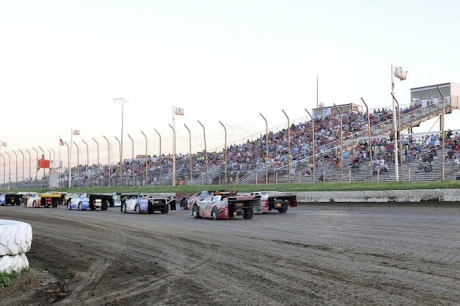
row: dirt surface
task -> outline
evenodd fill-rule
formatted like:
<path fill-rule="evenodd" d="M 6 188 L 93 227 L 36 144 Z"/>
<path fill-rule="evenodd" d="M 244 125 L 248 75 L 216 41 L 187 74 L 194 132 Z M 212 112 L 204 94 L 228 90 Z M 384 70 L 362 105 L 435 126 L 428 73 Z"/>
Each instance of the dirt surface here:
<path fill-rule="evenodd" d="M 268 305 L 460 305 L 460 206 L 438 205 L 335 205 L 301 205 L 283 214 L 278 213 L 259 215 L 248 221 L 239 217 L 229 220 L 193 219 L 187 210 L 171 211 L 167 214 L 141 215 L 120 213 L 119 208 L 111 208 L 107 211 L 67 211 L 65 207 L 49 208 L 0 207 L 0 219 L 21 220 L 32 225 L 34 238 L 31 250 L 27 254 L 33 274 L 23 274 L 11 288 L 0 289 L 0 305 Z"/>

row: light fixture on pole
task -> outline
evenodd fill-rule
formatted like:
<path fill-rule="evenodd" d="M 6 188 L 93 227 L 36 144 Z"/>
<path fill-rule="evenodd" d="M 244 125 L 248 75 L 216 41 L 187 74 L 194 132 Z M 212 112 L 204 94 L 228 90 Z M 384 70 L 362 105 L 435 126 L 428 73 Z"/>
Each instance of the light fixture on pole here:
<path fill-rule="evenodd" d="M 120 103 L 121 105 L 121 129 L 120 146 L 119 156 L 120 160 L 120 167 L 119 174 L 121 182 L 122 185 L 122 174 L 123 152 L 123 136 L 124 116 L 124 104 L 128 102 L 123 98 L 116 98 L 114 99 L 114 103 Z"/>
<path fill-rule="evenodd" d="M 175 174 L 176 166 L 176 140 L 175 121 L 175 115 L 183 116 L 184 114 L 184 109 L 182 108 L 174 107 L 173 105 L 173 112 L 172 116 L 173 124 L 171 128 L 172 128 L 173 132 L 173 180 L 172 185 L 175 186 L 176 186 L 176 172 Z"/>
<path fill-rule="evenodd" d="M 397 143 L 398 139 L 397 136 L 397 132 L 396 111 L 395 107 L 394 90 L 395 86 L 394 85 L 394 76 L 401 80 L 402 81 L 406 79 L 407 77 L 407 71 L 403 71 L 401 67 L 395 67 L 391 64 L 391 91 L 392 95 L 393 119 L 393 129 L 394 137 L 393 135 L 394 149 L 395 173 L 395 177 L 397 182 L 399 182 L 399 168 L 398 147 Z"/>

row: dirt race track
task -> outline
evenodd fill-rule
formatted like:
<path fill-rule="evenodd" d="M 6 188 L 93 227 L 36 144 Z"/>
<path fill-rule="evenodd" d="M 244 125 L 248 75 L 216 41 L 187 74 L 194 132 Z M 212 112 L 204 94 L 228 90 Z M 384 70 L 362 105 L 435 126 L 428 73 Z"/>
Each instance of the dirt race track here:
<path fill-rule="evenodd" d="M 167 214 L 141 215 L 120 213 L 119 208 L 111 208 L 107 211 L 68 211 L 65 207 L 51 208 L 26 208 L 18 206 L 0 206 L 0 219 L 21 220 L 32 225 L 34 238 L 31 250 L 27 254 L 34 276 L 23 274 L 13 287 L 0 290 L 0 305 L 274 305 L 460 305 L 460 205 L 422 205 L 301 205 L 297 208 L 290 208 L 286 214 L 272 214 L 256 215 L 250 221 L 238 217 L 228 220 L 193 219 L 187 210 L 171 211 Z"/>

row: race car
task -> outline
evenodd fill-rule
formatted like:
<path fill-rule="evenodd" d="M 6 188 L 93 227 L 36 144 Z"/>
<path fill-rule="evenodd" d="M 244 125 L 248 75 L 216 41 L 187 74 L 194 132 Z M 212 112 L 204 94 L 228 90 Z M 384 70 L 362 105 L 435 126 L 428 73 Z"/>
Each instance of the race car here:
<path fill-rule="evenodd" d="M 267 213 L 276 210 L 280 213 L 286 213 L 289 207 L 297 207 L 297 198 L 295 193 L 274 191 L 257 191 L 255 192 L 251 192 L 250 195 L 255 195 L 260 197 L 260 205 L 254 206 L 254 213 Z"/>
<path fill-rule="evenodd" d="M 8 205 L 20 205 L 22 201 L 23 195 L 24 194 L 8 193 L 0 194 L 0 204 L 1 206 Z"/>
<path fill-rule="evenodd" d="M 85 193 L 80 194 L 78 193 L 74 193 L 70 194 L 68 199 L 67 202 L 67 208 L 70 210 L 91 210 L 89 199 L 89 196 Z"/>
<path fill-rule="evenodd" d="M 50 207 L 56 208 L 58 205 L 62 204 L 62 195 L 59 193 L 50 192 L 46 192 L 44 193 L 32 193 L 28 196 L 26 201 L 24 205 L 29 208 Z"/>
<path fill-rule="evenodd" d="M 183 197 L 179 206 L 185 210 L 192 209 L 194 205 L 197 201 L 202 201 L 202 200 L 211 198 L 214 195 L 215 191 L 209 191 L 205 190 L 197 193 L 187 198 Z"/>
<path fill-rule="evenodd" d="M 260 196 L 252 195 L 237 195 L 237 191 L 217 191 L 214 196 L 197 202 L 193 205 L 192 212 L 192 216 L 195 218 L 211 218 L 214 220 L 231 218 L 235 216 L 243 216 L 244 219 L 252 219 L 254 214 L 254 206 L 260 202 Z"/>
<path fill-rule="evenodd" d="M 126 194 L 121 194 L 122 199 L 121 210 L 123 213 L 129 212 L 133 212 L 138 214 L 143 213 L 147 213 L 151 214 L 156 211 L 160 211 L 163 215 L 169 212 L 170 208 L 174 210 L 175 208 L 175 196 L 171 195 L 145 194 L 132 195 Z"/>

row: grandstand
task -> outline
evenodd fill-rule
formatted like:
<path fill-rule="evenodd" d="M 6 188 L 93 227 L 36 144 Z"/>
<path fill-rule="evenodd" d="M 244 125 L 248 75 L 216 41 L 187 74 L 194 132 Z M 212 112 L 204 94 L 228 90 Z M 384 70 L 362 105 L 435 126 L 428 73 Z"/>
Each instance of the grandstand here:
<path fill-rule="evenodd" d="M 174 159 L 171 154 L 154 156 L 140 155 L 116 165 L 79 165 L 72 168 L 72 187 L 117 186 L 173 185 L 173 177 L 177 178 L 176 184 L 199 185 L 216 184 L 311 183 L 373 181 L 415 181 L 456 180 L 460 178 L 460 135 L 455 131 L 413 133 L 413 128 L 433 118 L 440 118 L 442 124 L 444 116 L 459 108 L 460 84 L 447 83 L 411 89 L 411 104 L 396 111 L 397 133 L 393 130 L 393 110 L 384 108 L 371 110 L 369 114 L 363 112 L 362 106 L 354 104 L 344 104 L 331 107 L 324 107 L 313 110 L 314 118 L 279 130 L 261 134 L 258 138 L 237 144 L 228 145 L 226 151 L 200 152 L 193 154 L 178 154 Z M 67 186 L 69 170 L 65 168 L 59 173 L 55 172 L 40 180 L 5 182 L 2 187 L 25 188 L 38 188 Z M 176 161 L 174 177 L 173 172 L 172 160 Z M 398 150 L 398 159 L 394 156 Z"/>

